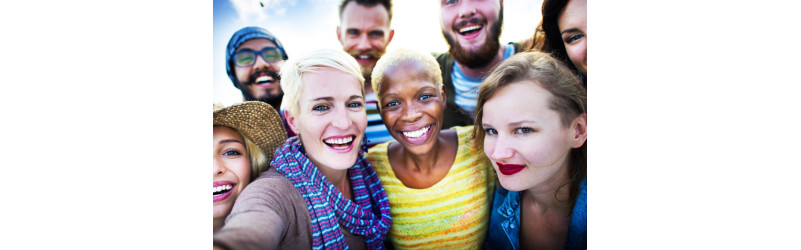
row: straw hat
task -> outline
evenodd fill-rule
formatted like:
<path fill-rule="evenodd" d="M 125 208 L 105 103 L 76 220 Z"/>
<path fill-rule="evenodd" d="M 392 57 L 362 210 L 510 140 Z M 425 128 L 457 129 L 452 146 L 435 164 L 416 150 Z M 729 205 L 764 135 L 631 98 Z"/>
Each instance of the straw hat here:
<path fill-rule="evenodd" d="M 287 138 L 287 134 L 283 125 L 282 119 L 278 113 L 273 107 L 266 103 L 258 101 L 249 101 L 236 104 L 224 108 L 213 111 L 213 126 L 224 126 L 234 129 L 252 141 L 261 148 L 267 157 L 267 162 L 271 162 L 277 148 L 284 144 Z"/>

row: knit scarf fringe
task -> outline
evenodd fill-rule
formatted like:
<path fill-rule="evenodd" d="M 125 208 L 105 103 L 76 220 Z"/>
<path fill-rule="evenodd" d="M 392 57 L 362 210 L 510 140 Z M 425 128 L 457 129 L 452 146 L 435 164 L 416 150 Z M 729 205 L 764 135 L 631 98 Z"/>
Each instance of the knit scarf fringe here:
<path fill-rule="evenodd" d="M 365 158 L 366 150 L 366 140 L 362 141 L 361 151 L 355 164 L 347 170 L 352 186 L 355 203 L 342 195 L 331 182 L 327 180 L 313 163 L 306 157 L 297 135 L 288 139 L 283 146 L 276 151 L 271 166 L 287 177 L 302 195 L 309 211 L 311 219 L 313 249 L 349 249 L 340 230 L 340 225 L 353 234 L 360 235 L 364 237 L 368 249 L 383 249 L 383 241 L 391 223 L 389 202 L 386 193 L 377 176 L 375 171 Z"/>

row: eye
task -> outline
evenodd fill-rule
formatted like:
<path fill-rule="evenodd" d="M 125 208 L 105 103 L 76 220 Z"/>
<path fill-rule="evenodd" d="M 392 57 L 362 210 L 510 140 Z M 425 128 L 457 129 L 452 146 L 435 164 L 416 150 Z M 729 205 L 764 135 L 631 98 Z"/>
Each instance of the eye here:
<path fill-rule="evenodd" d="M 359 31 L 355 29 L 349 29 L 345 32 L 349 35 L 353 36 L 357 36 L 359 35 Z"/>
<path fill-rule="evenodd" d="M 374 38 L 383 38 L 384 36 L 384 32 L 380 30 L 376 30 L 378 31 L 372 31 L 368 33 L 369 37 Z"/>
<path fill-rule="evenodd" d="M 485 128 L 484 130 L 487 135 L 493 135 L 497 134 L 497 130 L 496 130 L 492 128 Z"/>
<path fill-rule="evenodd" d="M 434 95 L 426 94 L 421 95 L 418 99 L 421 100 L 425 100 L 430 98 Z"/>
<path fill-rule="evenodd" d="M 458 2 L 458 0 L 445 0 L 444 3 L 445 5 L 449 5 L 454 4 Z"/>
<path fill-rule="evenodd" d="M 534 132 L 534 130 L 530 128 L 524 127 L 523 128 L 519 128 L 515 129 L 515 133 L 518 134 L 526 134 Z"/>
<path fill-rule="evenodd" d="M 352 108 L 357 108 L 362 106 L 362 103 L 358 102 L 355 102 L 347 104 L 347 107 Z"/>
<path fill-rule="evenodd" d="M 330 109 L 331 108 L 326 105 L 317 105 L 313 107 L 314 112 L 315 111 L 317 111 L 321 112 L 326 111 Z"/>
<path fill-rule="evenodd" d="M 223 154 L 223 155 L 228 156 L 235 156 L 242 155 L 241 152 L 238 151 L 234 149 L 230 149 L 226 151 Z"/>
<path fill-rule="evenodd" d="M 571 34 L 565 39 L 564 40 L 566 44 L 570 44 L 584 37 L 584 34 Z"/>
<path fill-rule="evenodd" d="M 386 107 L 393 107 L 399 105 L 399 102 L 395 101 L 391 101 L 387 103 L 383 106 Z"/>

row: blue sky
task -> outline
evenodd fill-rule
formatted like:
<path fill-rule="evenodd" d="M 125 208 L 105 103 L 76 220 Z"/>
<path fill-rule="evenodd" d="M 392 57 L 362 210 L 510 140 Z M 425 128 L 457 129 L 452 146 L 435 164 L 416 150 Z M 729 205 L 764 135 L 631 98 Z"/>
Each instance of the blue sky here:
<path fill-rule="evenodd" d="M 220 103 L 227 106 L 242 101 L 241 92 L 233 86 L 225 71 L 225 47 L 231 35 L 239 29 L 246 26 L 260 26 L 266 28 L 282 42 L 289 56 L 302 55 L 314 50 L 323 48 L 342 49 L 336 38 L 336 28 L 338 24 L 338 0 L 215 0 L 213 4 L 213 47 L 214 103 Z M 433 52 L 443 52 L 447 50 L 447 44 L 441 34 L 439 22 L 439 1 L 427 0 L 395 0 L 393 4 L 393 17 L 391 26 L 395 31 L 395 35 L 388 48 L 404 47 Z M 501 42 L 519 41 L 530 37 L 536 25 L 541 18 L 540 12 L 541 0 L 505 0 L 504 5 L 504 29 L 502 33 Z M 260 2 L 264 4 L 262 8 Z"/>

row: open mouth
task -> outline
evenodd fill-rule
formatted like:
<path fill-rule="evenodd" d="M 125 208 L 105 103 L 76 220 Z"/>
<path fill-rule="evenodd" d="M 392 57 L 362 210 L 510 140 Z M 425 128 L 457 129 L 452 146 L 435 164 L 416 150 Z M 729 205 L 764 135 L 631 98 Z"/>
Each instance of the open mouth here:
<path fill-rule="evenodd" d="M 480 24 L 470 23 L 464 26 L 460 27 L 457 31 L 459 34 L 467 38 L 473 38 L 477 36 L 478 36 L 479 32 L 483 29 L 484 25 Z"/>
<path fill-rule="evenodd" d="M 231 192 L 236 185 L 237 184 L 227 183 L 215 183 L 213 186 L 213 198 L 214 202 L 218 201 L 223 200 L 230 196 L 232 192 Z"/>
<path fill-rule="evenodd" d="M 350 151 L 350 148 L 352 148 L 353 142 L 355 140 L 356 136 L 352 135 L 348 136 L 345 136 L 333 137 L 326 139 L 323 140 L 324 143 L 331 148 L 337 151 Z"/>
<path fill-rule="evenodd" d="M 431 133 L 430 132 L 433 127 L 434 123 L 416 130 L 408 131 L 397 131 L 402 134 L 404 139 L 409 142 L 413 144 L 420 144 L 426 141 L 428 141 L 427 140 Z"/>
<path fill-rule="evenodd" d="M 256 77 L 255 83 L 260 85 L 264 85 L 265 84 L 270 85 L 275 82 L 275 78 L 271 76 L 267 75 L 262 75 L 257 78 Z"/>

